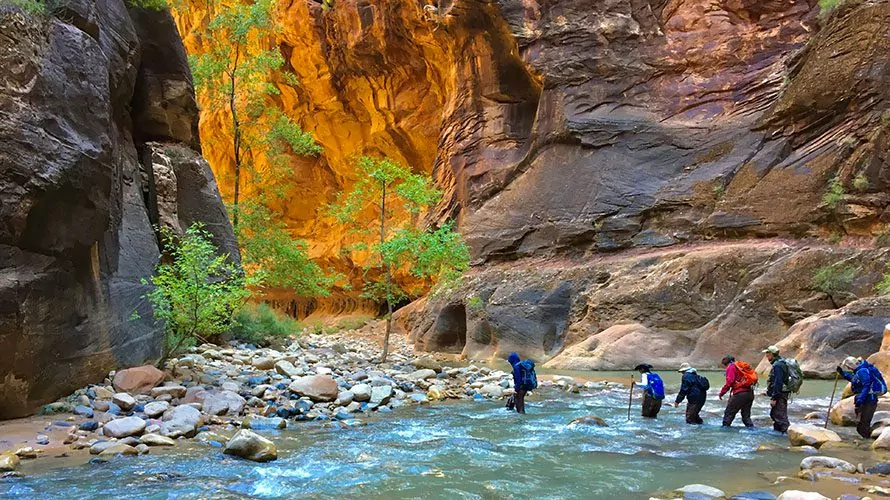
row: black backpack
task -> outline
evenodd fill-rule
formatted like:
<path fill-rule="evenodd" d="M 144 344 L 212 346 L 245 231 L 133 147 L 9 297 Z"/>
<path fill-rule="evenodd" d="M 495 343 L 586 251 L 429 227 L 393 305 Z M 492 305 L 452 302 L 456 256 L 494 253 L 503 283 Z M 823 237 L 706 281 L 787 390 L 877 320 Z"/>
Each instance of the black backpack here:
<path fill-rule="evenodd" d="M 696 374 L 697 376 L 697 383 L 700 388 L 701 388 L 702 392 L 706 392 L 710 389 L 710 385 L 709 380 L 705 377 L 701 375 Z"/>

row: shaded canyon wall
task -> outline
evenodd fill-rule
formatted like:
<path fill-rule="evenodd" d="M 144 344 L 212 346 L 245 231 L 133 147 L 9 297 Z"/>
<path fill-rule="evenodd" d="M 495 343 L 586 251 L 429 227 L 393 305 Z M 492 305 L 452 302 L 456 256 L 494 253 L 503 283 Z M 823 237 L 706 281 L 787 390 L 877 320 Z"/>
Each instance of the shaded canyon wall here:
<path fill-rule="evenodd" d="M 0 228 L 0 419 L 26 415 L 45 402 L 101 379 L 112 369 L 141 363 L 161 356 L 163 325 L 154 321 L 141 279 L 151 275 L 159 258 L 158 240 L 152 225 L 164 222 L 184 227 L 198 220 L 210 221 L 217 243 L 237 255 L 237 248 L 211 170 L 198 154 L 197 109 L 184 50 L 170 13 L 128 10 L 122 0 L 74 0 L 45 15 L 32 15 L 11 6 L 0 6 Z M 159 177 L 153 163 L 168 155 L 177 157 Z"/>

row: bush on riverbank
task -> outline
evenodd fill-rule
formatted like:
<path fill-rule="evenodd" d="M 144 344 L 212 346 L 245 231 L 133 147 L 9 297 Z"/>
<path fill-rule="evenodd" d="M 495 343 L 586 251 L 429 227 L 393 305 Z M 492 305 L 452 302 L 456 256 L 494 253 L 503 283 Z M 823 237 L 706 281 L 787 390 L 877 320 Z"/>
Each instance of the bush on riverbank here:
<path fill-rule="evenodd" d="M 266 304 L 249 304 L 242 309 L 235 318 L 236 325 L 232 328 L 228 335 L 229 340 L 235 340 L 256 345 L 262 347 L 274 346 L 283 344 L 289 336 L 297 334 L 302 328 L 299 322 L 292 318 L 276 311 Z"/>

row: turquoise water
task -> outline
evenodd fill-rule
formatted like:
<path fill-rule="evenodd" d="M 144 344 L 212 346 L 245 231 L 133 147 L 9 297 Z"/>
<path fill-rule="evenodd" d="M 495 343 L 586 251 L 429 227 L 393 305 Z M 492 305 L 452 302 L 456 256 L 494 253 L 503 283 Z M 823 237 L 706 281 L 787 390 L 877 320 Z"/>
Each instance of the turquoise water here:
<path fill-rule="evenodd" d="M 84 464 L 59 468 L 23 469 L 24 478 L 0 481 L 0 495 L 21 498 L 90 498 L 113 496 L 148 498 L 389 498 L 648 498 L 650 493 L 670 490 L 691 483 L 706 483 L 725 488 L 728 493 L 771 487 L 757 472 L 794 470 L 802 455 L 784 451 L 757 453 L 757 446 L 767 443 L 787 445 L 787 439 L 768 430 L 766 398 L 759 398 L 755 411 L 758 430 L 721 429 L 722 404 L 713 398 L 704 409 L 705 427 L 686 426 L 681 408 L 665 407 L 657 421 L 639 419 L 639 400 L 635 401 L 634 418 L 627 422 L 627 391 L 572 395 L 553 389 L 540 391 L 529 398 L 528 414 L 523 417 L 506 411 L 500 402 L 458 402 L 402 409 L 369 419 L 367 426 L 344 429 L 326 428 L 322 423 L 305 423 L 290 430 L 263 432 L 279 445 L 280 460 L 261 465 L 224 456 L 220 449 L 198 443 L 181 445 L 171 451 L 140 457 L 119 458 L 108 464 Z M 809 394 L 790 405 L 795 416 L 826 407 L 830 384 L 815 381 L 809 384 Z M 586 415 L 599 415 L 611 425 L 606 428 L 567 425 L 570 420 Z"/>

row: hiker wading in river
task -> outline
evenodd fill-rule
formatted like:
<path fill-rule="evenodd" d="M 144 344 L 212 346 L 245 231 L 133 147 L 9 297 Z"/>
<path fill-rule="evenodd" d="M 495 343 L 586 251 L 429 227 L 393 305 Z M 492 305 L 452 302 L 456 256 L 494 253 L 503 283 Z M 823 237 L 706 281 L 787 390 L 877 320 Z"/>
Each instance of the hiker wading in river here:
<path fill-rule="evenodd" d="M 773 344 L 763 351 L 766 355 L 767 360 L 771 363 L 772 367 L 768 378 L 767 389 L 767 396 L 770 397 L 770 403 L 771 407 L 770 416 L 773 421 L 773 426 L 774 430 L 782 433 L 786 433 L 790 425 L 787 412 L 788 399 L 790 392 L 787 388 L 787 381 L 789 377 L 788 371 L 788 367 L 780 355 L 778 347 Z"/>
<path fill-rule="evenodd" d="M 525 414 L 525 397 L 528 392 L 536 389 L 538 385 L 535 370 L 535 365 L 533 361 L 529 359 L 522 361 L 520 356 L 514 352 L 509 355 L 508 360 L 512 367 L 515 393 L 513 397 L 516 413 Z M 508 409 L 510 405 L 508 401 Z"/>
<path fill-rule="evenodd" d="M 661 408 L 663 400 L 665 396 L 663 382 L 661 378 L 658 374 L 652 372 L 652 365 L 646 364 L 640 364 L 635 367 L 635 370 L 641 373 L 641 382 L 636 386 L 643 391 L 643 399 L 641 416 L 647 418 L 656 418 Z"/>
<path fill-rule="evenodd" d="M 736 416 L 741 411 L 742 421 L 747 428 L 753 428 L 754 424 L 751 418 L 751 411 L 754 400 L 754 386 L 758 380 L 755 370 L 747 363 L 735 360 L 734 356 L 728 355 L 722 359 L 722 364 L 725 368 L 725 383 L 718 396 L 721 400 L 726 393 L 730 391 L 730 396 L 724 413 L 722 425 L 730 428 Z"/>
<path fill-rule="evenodd" d="M 700 413 L 705 403 L 707 390 L 709 389 L 709 381 L 704 377 L 698 374 L 696 370 L 687 363 L 683 363 L 677 372 L 683 373 L 680 391 L 673 406 L 678 407 L 685 397 L 687 401 L 686 414 L 686 424 L 692 424 L 699 425 L 703 423 Z"/>
<path fill-rule="evenodd" d="M 851 382 L 854 399 L 855 412 L 859 420 L 856 431 L 864 438 L 871 438 L 871 422 L 877 407 L 878 397 L 886 393 L 887 388 L 881 373 L 874 365 L 855 357 L 847 357 L 841 365 L 837 367 L 837 372 L 845 379 Z"/>

